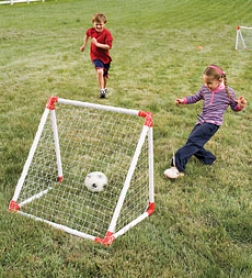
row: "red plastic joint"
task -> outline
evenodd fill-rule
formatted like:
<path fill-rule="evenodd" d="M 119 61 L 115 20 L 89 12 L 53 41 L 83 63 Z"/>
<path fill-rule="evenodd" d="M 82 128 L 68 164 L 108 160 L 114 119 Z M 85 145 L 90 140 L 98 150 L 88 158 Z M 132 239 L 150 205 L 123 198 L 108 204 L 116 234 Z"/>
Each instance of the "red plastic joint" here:
<path fill-rule="evenodd" d="M 15 202 L 17 201 L 11 200 L 9 206 L 9 211 L 14 212 L 19 210 L 20 208 L 20 206 Z"/>
<path fill-rule="evenodd" d="M 148 112 L 140 111 L 138 112 L 138 116 L 146 118 L 145 119 L 145 125 L 149 127 L 153 127 L 153 117 L 152 113 Z"/>
<path fill-rule="evenodd" d="M 54 96 L 52 97 L 50 97 L 47 102 L 46 107 L 47 109 L 51 110 L 55 110 L 55 103 L 58 102 L 58 97 Z"/>
<path fill-rule="evenodd" d="M 99 237 L 95 238 L 94 242 L 95 241 L 96 242 L 104 245 L 107 246 L 111 245 L 115 239 L 115 236 L 114 238 L 113 233 L 108 231 L 106 234 L 107 235 L 103 238 L 97 238 Z"/>
<path fill-rule="evenodd" d="M 155 209 L 155 203 L 153 202 L 148 204 L 150 205 L 149 206 L 147 210 L 146 211 L 149 215 L 149 216 L 154 213 Z"/>
<path fill-rule="evenodd" d="M 62 182 L 63 180 L 63 176 L 59 176 L 57 180 L 58 182 Z"/>
<path fill-rule="evenodd" d="M 237 26 L 237 30 L 240 30 L 240 26 Z"/>

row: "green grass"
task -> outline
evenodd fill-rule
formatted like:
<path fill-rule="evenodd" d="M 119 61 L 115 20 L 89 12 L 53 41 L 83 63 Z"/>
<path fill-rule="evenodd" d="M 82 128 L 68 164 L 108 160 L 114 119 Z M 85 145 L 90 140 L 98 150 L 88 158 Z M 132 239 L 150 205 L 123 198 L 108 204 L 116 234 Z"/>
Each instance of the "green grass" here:
<path fill-rule="evenodd" d="M 1 213 L 0 228 L 0 277 L 113 277 L 142 278 L 177 277 L 252 278 L 252 236 L 251 173 L 252 163 L 251 140 L 251 111 L 250 93 L 252 89 L 251 74 L 251 51 L 234 51 L 237 24 L 251 26 L 251 2 L 243 0 L 225 1 L 180 0 L 176 1 L 165 0 L 149 1 L 138 0 L 118 1 L 85 0 L 81 1 L 48 1 L 0 6 L 0 81 L 1 85 L 0 104 L 0 209 Z M 43 224 L 7 211 L 9 202 L 12 197 L 30 148 L 47 100 L 52 94 L 64 98 L 99 103 L 121 107 L 151 111 L 154 115 L 155 193 L 156 211 L 149 219 L 145 220 L 107 247 L 60 232 Z M 192 94 L 202 85 L 202 72 L 208 63 L 219 64 L 227 73 L 229 84 L 240 95 L 244 95 L 248 102 L 246 109 L 239 114 L 228 110 L 225 115 L 224 124 L 206 147 L 217 155 L 217 161 L 213 167 L 205 167 L 192 158 L 188 164 L 184 178 L 173 182 L 163 178 L 163 170 L 169 166 L 172 150 L 182 146 L 191 130 L 201 109 L 201 103 L 190 106 L 175 107 L 174 98 Z M 99 100 L 95 73 L 87 50 L 81 54 L 79 50 L 85 30 L 91 26 L 91 15 L 98 10 L 104 12 L 108 19 L 107 27 L 115 37 L 111 54 L 113 58 L 108 83 L 109 94 L 107 99 Z M 198 45 L 204 46 L 202 50 L 197 49 Z"/>

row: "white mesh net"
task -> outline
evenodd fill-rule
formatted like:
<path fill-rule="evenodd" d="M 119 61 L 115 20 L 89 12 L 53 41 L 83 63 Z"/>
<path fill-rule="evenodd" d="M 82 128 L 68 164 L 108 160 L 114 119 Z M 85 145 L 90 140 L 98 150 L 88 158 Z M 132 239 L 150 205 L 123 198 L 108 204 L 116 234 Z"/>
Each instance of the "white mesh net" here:
<path fill-rule="evenodd" d="M 64 179 L 60 184 L 57 180 L 58 176 L 57 162 L 52 125 L 50 114 L 46 121 L 32 161 L 22 187 L 18 200 L 21 205 L 20 211 L 33 216 L 55 223 L 60 224 L 83 233 L 103 238 L 108 229 L 135 151 L 144 123 L 144 118 L 125 114 L 63 104 L 58 103 L 56 107 L 56 115 L 63 172 Z M 148 150 L 148 136 L 146 136 L 139 158 L 116 225 L 116 229 L 119 230 L 142 214 L 146 210 L 149 200 L 149 173 Z M 92 171 L 101 171 L 108 177 L 108 186 L 100 193 L 95 193 L 88 191 L 84 184 L 85 176 Z"/>
<path fill-rule="evenodd" d="M 236 47 L 237 50 L 241 50 L 244 49 L 248 50 L 252 50 L 252 27 L 240 26 L 240 32 L 237 38 Z"/>

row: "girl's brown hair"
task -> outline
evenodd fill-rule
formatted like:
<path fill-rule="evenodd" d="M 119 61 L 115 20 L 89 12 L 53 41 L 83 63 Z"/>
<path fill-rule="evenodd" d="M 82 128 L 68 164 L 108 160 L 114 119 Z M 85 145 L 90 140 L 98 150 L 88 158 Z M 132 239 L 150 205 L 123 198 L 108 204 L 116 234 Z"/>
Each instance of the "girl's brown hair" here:
<path fill-rule="evenodd" d="M 212 64 L 208 66 L 207 66 L 205 70 L 204 71 L 204 75 L 208 76 L 212 76 L 215 79 L 220 80 L 218 79 L 223 78 L 225 89 L 226 92 L 229 98 L 232 99 L 232 97 L 228 89 L 228 84 L 226 74 L 219 66 Z"/>

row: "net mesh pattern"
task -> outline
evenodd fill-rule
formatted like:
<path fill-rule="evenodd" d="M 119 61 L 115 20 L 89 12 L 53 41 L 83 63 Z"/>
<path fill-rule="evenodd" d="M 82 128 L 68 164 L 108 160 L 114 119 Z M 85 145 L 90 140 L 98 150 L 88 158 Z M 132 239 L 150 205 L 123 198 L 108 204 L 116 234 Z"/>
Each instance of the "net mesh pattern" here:
<path fill-rule="evenodd" d="M 58 176 L 57 163 L 51 117 L 48 116 L 31 164 L 20 194 L 18 202 L 21 203 L 41 193 L 45 192 L 31 202 L 27 203 L 21 207 L 21 211 L 52 222 L 63 225 L 78 231 L 95 236 L 103 237 L 108 229 L 128 171 L 144 124 L 144 118 L 125 114 L 88 108 L 78 107 L 58 103 L 55 111 L 56 115 L 63 174 L 63 180 L 60 184 L 57 180 Z M 115 228 L 119 230 L 142 214 L 148 206 L 149 194 L 148 149 L 148 136 L 146 136 L 139 158 Z M 91 192 L 85 187 L 84 182 L 86 175 L 94 171 L 101 171 L 108 177 L 108 184 L 102 192 Z"/>
<path fill-rule="evenodd" d="M 238 42 L 238 47 L 237 45 L 238 50 L 243 50 L 244 48 L 248 50 L 252 50 L 252 27 L 245 27 L 247 28 L 242 28 L 240 29 L 244 43 L 243 45 L 243 43 L 240 37 L 239 35 Z"/>

